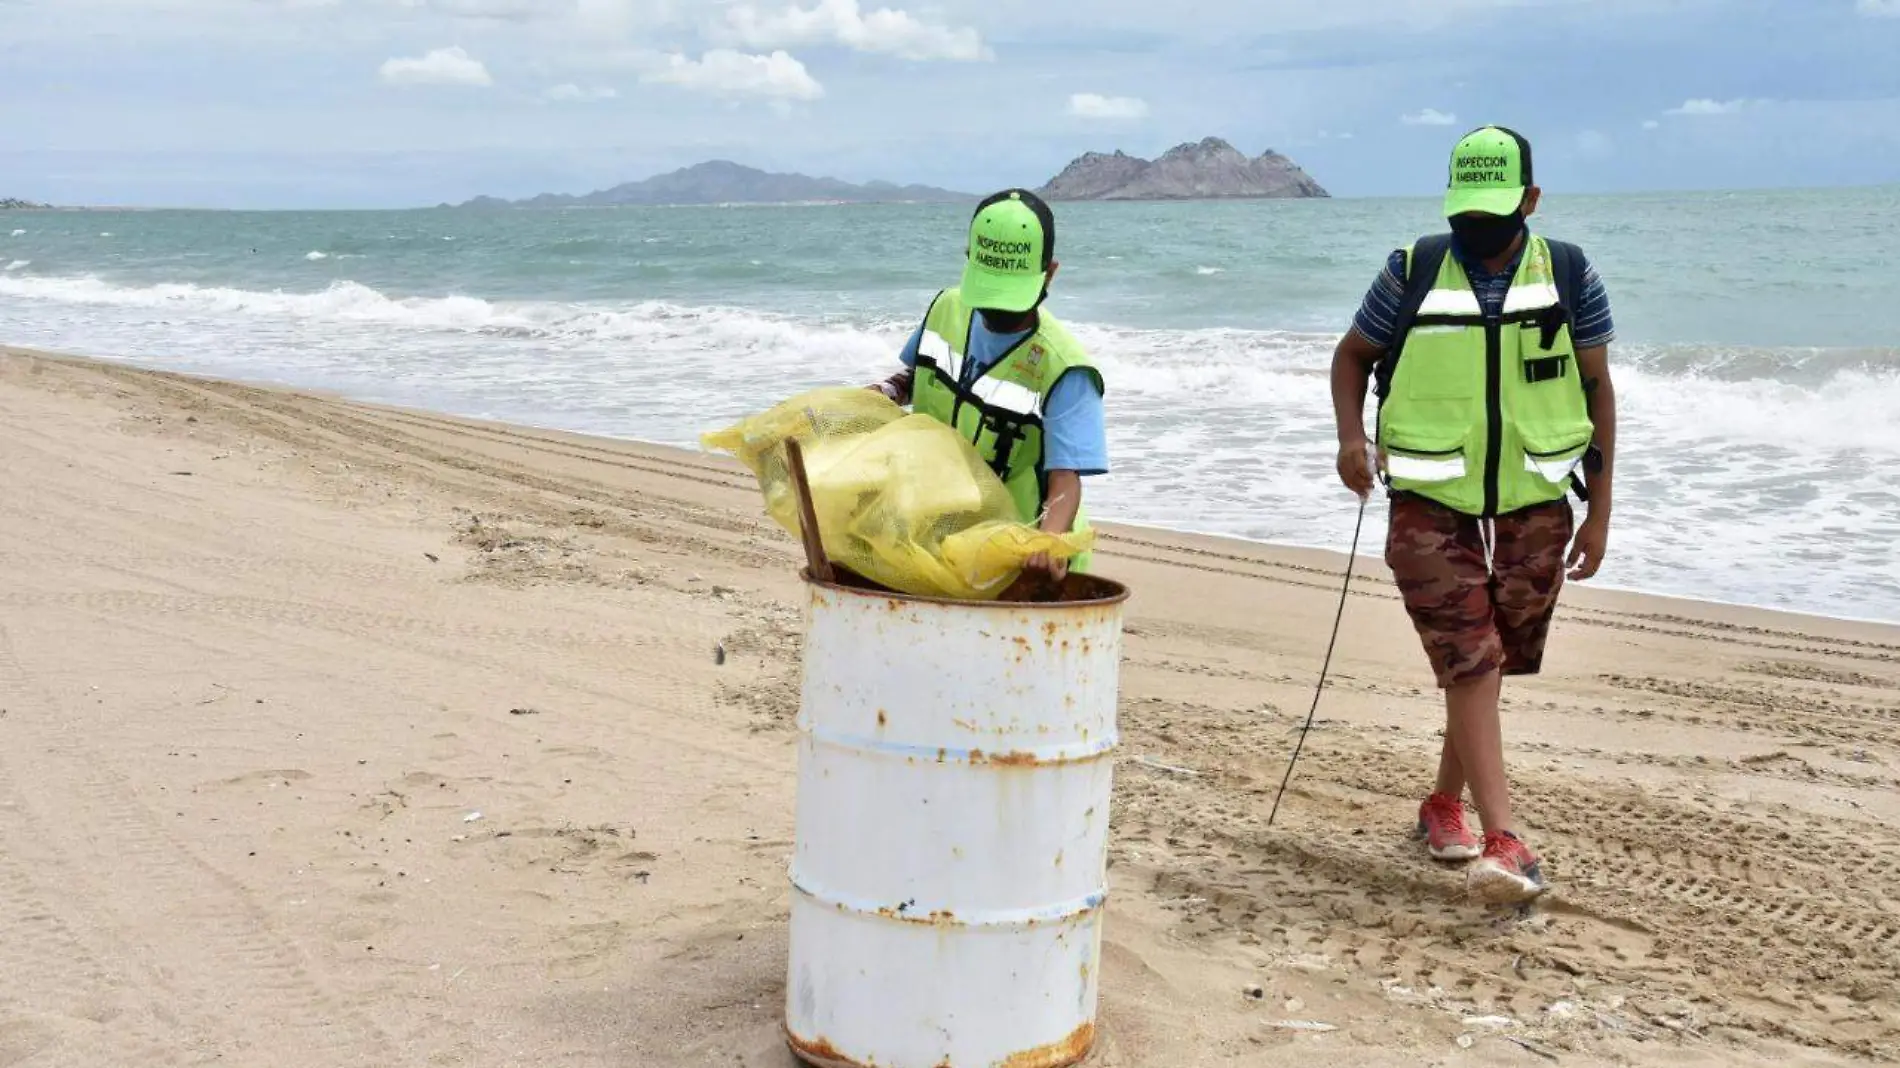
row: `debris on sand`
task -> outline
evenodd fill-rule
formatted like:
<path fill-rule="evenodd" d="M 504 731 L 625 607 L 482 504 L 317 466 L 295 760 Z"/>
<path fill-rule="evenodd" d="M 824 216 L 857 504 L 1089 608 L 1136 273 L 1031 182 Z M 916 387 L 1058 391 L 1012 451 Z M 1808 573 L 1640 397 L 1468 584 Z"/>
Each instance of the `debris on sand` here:
<path fill-rule="evenodd" d="M 1137 756 L 1132 759 L 1138 765 L 1169 773 L 1190 777 L 1199 777 L 1200 772 L 1188 768 L 1166 764 L 1145 756 Z"/>
<path fill-rule="evenodd" d="M 1325 1033 L 1337 1031 L 1339 1029 L 1334 1025 L 1318 1021 L 1306 1020 L 1291 1020 L 1286 1020 L 1266 1022 L 1265 1026 L 1273 1029 L 1314 1033 Z"/>

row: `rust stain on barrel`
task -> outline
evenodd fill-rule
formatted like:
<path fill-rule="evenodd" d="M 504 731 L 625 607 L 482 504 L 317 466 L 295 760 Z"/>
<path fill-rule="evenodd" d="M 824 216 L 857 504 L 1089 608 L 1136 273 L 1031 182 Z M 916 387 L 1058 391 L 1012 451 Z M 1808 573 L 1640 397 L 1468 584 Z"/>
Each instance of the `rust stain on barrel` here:
<path fill-rule="evenodd" d="M 949 910 L 940 910 L 927 914 L 912 914 L 907 911 L 905 906 L 884 906 L 877 910 L 878 915 L 884 918 L 918 926 L 954 926 L 960 923 L 955 913 Z"/>
<path fill-rule="evenodd" d="M 887 714 L 885 709 L 879 708 L 876 714 L 877 725 L 881 728 L 887 726 Z"/>
<path fill-rule="evenodd" d="M 1001 766 L 1014 767 L 1033 767 L 1042 765 L 1044 760 L 1031 751 L 1013 751 L 997 753 L 987 753 L 979 749 L 973 749 L 968 756 L 972 764 L 985 763 Z"/>
<path fill-rule="evenodd" d="M 810 1040 L 804 1039 L 788 1031 L 786 1035 L 788 1044 L 802 1057 L 812 1061 L 834 1065 L 858 1066 L 858 1068 L 876 1068 L 867 1062 L 859 1062 L 846 1056 L 822 1036 Z"/>
<path fill-rule="evenodd" d="M 1096 1026 L 1093 1022 L 1084 1022 L 1067 1036 L 1058 1042 L 1013 1054 L 1002 1062 L 1001 1068 L 1061 1068 L 1078 1063 L 1087 1055 L 1095 1040 Z"/>

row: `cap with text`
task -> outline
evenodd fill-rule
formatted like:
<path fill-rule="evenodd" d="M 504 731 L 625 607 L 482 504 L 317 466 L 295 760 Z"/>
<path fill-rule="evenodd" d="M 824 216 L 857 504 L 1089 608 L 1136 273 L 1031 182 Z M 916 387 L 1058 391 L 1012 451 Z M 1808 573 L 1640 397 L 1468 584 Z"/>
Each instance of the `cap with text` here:
<path fill-rule="evenodd" d="M 1505 127 L 1485 126 L 1470 132 L 1457 143 L 1452 152 L 1444 208 L 1446 217 L 1472 212 L 1496 215 L 1509 215 L 1517 209 L 1532 181 L 1531 146 L 1521 135 Z"/>
<path fill-rule="evenodd" d="M 1042 200 L 1024 189 L 1011 189 L 989 196 L 979 205 L 971 221 L 966 262 L 960 287 L 963 300 L 967 307 L 1008 312 L 1023 312 L 1035 307 L 1042 297 L 1046 273 L 1053 260 L 1054 228 L 1052 212 Z"/>

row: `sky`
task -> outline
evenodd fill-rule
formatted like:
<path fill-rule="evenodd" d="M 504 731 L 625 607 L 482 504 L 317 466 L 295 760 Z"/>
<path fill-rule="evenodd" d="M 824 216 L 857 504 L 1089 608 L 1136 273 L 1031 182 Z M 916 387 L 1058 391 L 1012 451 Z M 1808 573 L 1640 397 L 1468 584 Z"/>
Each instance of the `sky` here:
<path fill-rule="evenodd" d="M 1460 133 L 1486 122 L 1512 125 L 1532 141 L 1539 185 L 1571 193 L 1890 183 L 1900 178 L 1900 0 L 1026 0 L 1017 7 L 990 0 L 518 0 L 0 0 L 0 194 L 61 203 L 259 208 L 424 206 L 476 196 L 588 191 L 711 159 L 861 181 L 921 182 L 975 193 L 1043 182 L 1088 149 L 1153 156 L 1180 142 L 1218 135 L 1248 153 L 1284 151 L 1336 196 L 1427 196 L 1442 188 L 1447 152 Z"/>

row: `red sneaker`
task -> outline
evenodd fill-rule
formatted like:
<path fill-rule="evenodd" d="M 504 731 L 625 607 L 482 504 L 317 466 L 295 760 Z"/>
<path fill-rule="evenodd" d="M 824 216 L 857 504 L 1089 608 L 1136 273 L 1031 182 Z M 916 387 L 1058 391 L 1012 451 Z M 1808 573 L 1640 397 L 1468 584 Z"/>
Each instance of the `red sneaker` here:
<path fill-rule="evenodd" d="M 1486 904 L 1511 905 L 1527 902 L 1543 894 L 1547 888 L 1541 874 L 1539 860 L 1515 834 L 1499 831 L 1485 834 L 1483 856 L 1467 870 L 1467 891 L 1469 896 Z"/>
<path fill-rule="evenodd" d="M 1415 836 L 1426 840 L 1431 855 L 1436 859 L 1446 861 L 1465 861 L 1480 857 L 1481 849 L 1478 837 L 1467 825 L 1463 803 L 1460 799 L 1434 793 L 1421 804 Z"/>

